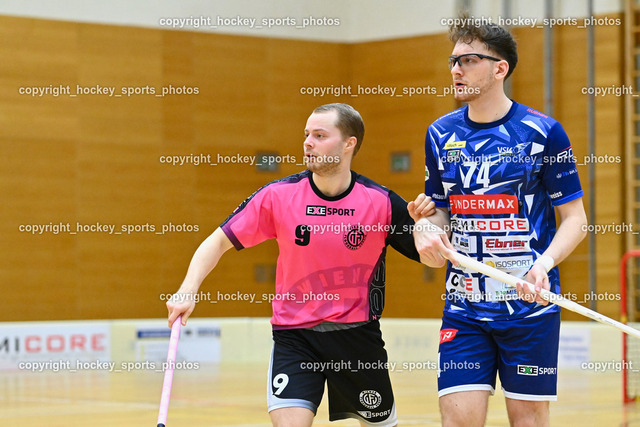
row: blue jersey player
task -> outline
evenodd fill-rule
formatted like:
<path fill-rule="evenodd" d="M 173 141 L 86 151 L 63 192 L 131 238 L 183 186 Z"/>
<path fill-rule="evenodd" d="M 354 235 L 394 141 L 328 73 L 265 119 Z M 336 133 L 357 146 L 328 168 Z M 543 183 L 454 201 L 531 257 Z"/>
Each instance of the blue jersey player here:
<path fill-rule="evenodd" d="M 437 213 L 419 223 L 429 222 L 450 233 L 437 233 L 432 225 L 413 235 L 424 262 L 433 267 L 444 267 L 448 251 L 454 250 L 533 283 L 538 291 L 543 287 L 559 294 L 560 285 L 557 265 L 567 257 L 584 237 L 586 221 L 577 169 L 568 137 L 559 122 L 533 109 L 509 99 L 504 92 L 504 82 L 514 69 L 517 61 L 516 43 L 506 29 L 492 24 L 472 26 L 467 19 L 464 26 L 450 27 L 450 38 L 455 45 L 449 63 L 455 89 L 455 99 L 469 104 L 438 119 L 429 127 L 425 142 L 426 162 L 425 192 L 437 205 Z M 499 373 L 511 425 L 529 425 L 544 426 L 549 424 L 549 401 L 556 400 L 556 382 L 560 316 L 559 308 L 520 286 L 515 290 L 493 279 L 448 262 L 446 280 L 446 299 L 440 336 L 438 380 L 440 408 L 443 426 L 476 426 L 485 422 L 489 395 L 493 394 Z"/>

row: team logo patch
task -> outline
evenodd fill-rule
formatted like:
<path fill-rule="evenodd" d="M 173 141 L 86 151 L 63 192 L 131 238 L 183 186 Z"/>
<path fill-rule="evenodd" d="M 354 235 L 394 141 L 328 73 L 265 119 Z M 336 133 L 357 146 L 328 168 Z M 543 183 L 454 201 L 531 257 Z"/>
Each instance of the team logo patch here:
<path fill-rule="evenodd" d="M 534 376 L 538 376 L 538 366 L 522 365 L 517 365 L 517 374 L 521 375 Z"/>
<path fill-rule="evenodd" d="M 458 243 L 461 248 L 463 248 L 467 250 L 469 250 L 470 246 L 469 245 L 469 239 L 466 237 L 459 237 Z"/>
<path fill-rule="evenodd" d="M 508 219 L 485 219 L 463 218 L 456 218 L 455 215 L 451 220 L 451 226 L 453 230 L 461 233 L 464 232 L 485 232 L 524 231 L 529 231 L 529 220 L 524 218 Z"/>
<path fill-rule="evenodd" d="M 343 241 L 345 245 L 348 249 L 355 250 L 361 247 L 365 241 L 366 235 L 362 229 L 363 228 L 358 226 L 354 226 L 343 236 Z"/>
<path fill-rule="evenodd" d="M 468 291 L 473 291 L 473 278 L 471 277 L 465 277 L 465 289 Z"/>
<path fill-rule="evenodd" d="M 359 397 L 360 403 L 364 406 L 369 409 L 374 409 L 378 407 L 382 402 L 382 398 L 380 394 L 374 390 L 365 390 L 360 393 Z"/>
<path fill-rule="evenodd" d="M 504 156 L 511 157 L 517 156 L 518 154 L 522 154 L 521 152 L 527 148 L 531 142 L 524 142 L 522 143 L 517 144 L 513 147 L 507 147 L 503 146 L 501 147 L 497 147 L 498 152 L 500 156 Z"/>
<path fill-rule="evenodd" d="M 484 262 L 491 267 L 496 268 L 503 270 L 525 269 L 529 269 L 533 262 L 531 256 L 527 256 L 523 257 L 496 257 Z"/>
<path fill-rule="evenodd" d="M 387 417 L 391 414 L 391 409 L 387 409 L 387 410 L 379 412 L 363 411 L 358 411 L 358 412 L 363 418 L 368 419 L 376 417 Z"/>
<path fill-rule="evenodd" d="M 447 151 L 447 155 L 446 159 L 447 163 L 455 163 L 460 161 L 461 155 L 461 150 L 459 149 L 453 149 L 455 150 L 451 150 Z"/>
<path fill-rule="evenodd" d="M 457 329 L 443 329 L 441 330 L 440 331 L 440 344 L 441 344 L 445 342 L 452 341 L 456 335 L 458 331 Z"/>
<path fill-rule="evenodd" d="M 564 194 L 560 191 L 553 193 L 549 195 L 552 200 L 554 200 L 562 197 L 563 195 Z"/>
<path fill-rule="evenodd" d="M 454 195 L 450 196 L 450 208 L 452 214 L 516 214 L 520 211 L 517 196 L 513 195 L 508 195 L 496 194 L 494 195 Z"/>
<path fill-rule="evenodd" d="M 453 141 L 445 143 L 444 148 L 445 150 L 452 149 L 457 149 L 464 148 L 466 145 L 466 140 L 464 141 Z"/>
<path fill-rule="evenodd" d="M 455 249 L 462 252 L 471 253 L 477 253 L 477 238 L 474 236 L 470 236 L 466 234 L 462 234 L 457 232 L 452 234 L 450 240 Z"/>
<path fill-rule="evenodd" d="M 307 205 L 306 208 L 306 215 L 315 216 L 326 216 L 326 206 L 314 205 Z"/>
<path fill-rule="evenodd" d="M 567 163 L 576 163 L 576 159 L 574 155 L 573 154 L 572 147 L 568 147 L 559 153 L 556 157 L 555 162 L 560 164 Z"/>
<path fill-rule="evenodd" d="M 502 237 L 483 237 L 484 252 L 490 253 L 509 252 L 530 252 L 530 236 L 504 236 Z"/>

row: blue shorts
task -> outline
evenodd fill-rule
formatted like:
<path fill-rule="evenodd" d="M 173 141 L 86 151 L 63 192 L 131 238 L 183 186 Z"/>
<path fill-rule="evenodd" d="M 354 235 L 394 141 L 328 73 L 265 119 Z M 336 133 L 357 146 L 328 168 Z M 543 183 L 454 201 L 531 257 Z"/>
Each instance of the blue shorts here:
<path fill-rule="evenodd" d="M 534 401 L 555 401 L 557 390 L 557 368 L 560 320 L 560 312 L 526 318 L 498 321 L 481 321 L 445 312 L 440 333 L 440 341 L 438 357 L 438 382 L 439 396 L 462 391 L 485 390 L 494 393 L 496 381 L 496 372 L 499 373 L 500 379 L 505 396 L 512 399 Z"/>

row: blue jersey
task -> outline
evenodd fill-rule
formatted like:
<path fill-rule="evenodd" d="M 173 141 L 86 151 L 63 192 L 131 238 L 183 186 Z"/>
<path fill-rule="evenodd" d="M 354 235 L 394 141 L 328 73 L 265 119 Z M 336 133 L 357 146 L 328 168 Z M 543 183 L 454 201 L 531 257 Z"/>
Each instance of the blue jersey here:
<path fill-rule="evenodd" d="M 456 250 L 479 261 L 519 277 L 524 277 L 534 262 L 548 247 L 556 232 L 554 207 L 583 196 L 571 146 L 566 134 L 559 122 L 526 106 L 514 102 L 508 114 L 500 120 L 490 123 L 475 123 L 468 118 L 468 106 L 458 109 L 438 119 L 429 127 L 425 144 L 426 161 L 425 180 L 425 194 L 432 197 L 437 207 L 448 207 L 451 219 L 451 241 Z M 480 320 L 499 320 L 528 317 L 560 310 L 556 305 L 542 306 L 519 299 L 515 289 L 499 281 L 461 267 L 457 268 L 448 263 L 446 281 L 446 300 L 444 310 Z M 548 273 L 552 293 L 561 293 L 557 266 Z"/>

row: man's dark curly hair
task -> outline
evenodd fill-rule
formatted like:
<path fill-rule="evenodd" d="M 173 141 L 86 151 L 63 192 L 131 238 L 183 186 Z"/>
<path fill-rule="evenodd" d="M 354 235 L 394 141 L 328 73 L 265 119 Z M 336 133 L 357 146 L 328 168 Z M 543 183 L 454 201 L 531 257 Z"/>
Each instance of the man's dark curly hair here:
<path fill-rule="evenodd" d="M 517 45 L 512 35 L 504 28 L 492 23 L 481 23 L 474 19 L 469 17 L 468 13 L 462 13 L 456 21 L 455 19 L 449 30 L 449 39 L 454 43 L 460 41 L 464 43 L 470 43 L 476 40 L 484 43 L 487 48 L 501 58 L 507 61 L 509 65 L 509 69 L 505 79 L 509 77 L 514 70 L 516 66 L 518 58 L 517 51 Z"/>

